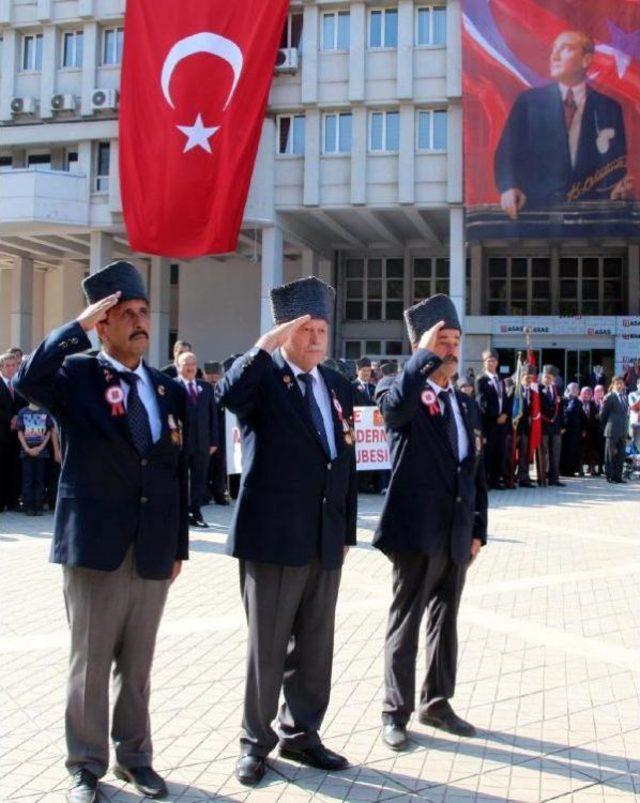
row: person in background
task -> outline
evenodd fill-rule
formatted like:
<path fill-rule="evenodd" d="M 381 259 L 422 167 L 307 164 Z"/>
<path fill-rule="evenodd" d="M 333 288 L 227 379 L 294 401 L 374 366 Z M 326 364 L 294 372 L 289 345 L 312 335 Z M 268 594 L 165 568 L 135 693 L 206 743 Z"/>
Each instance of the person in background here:
<path fill-rule="evenodd" d="M 187 393 L 187 437 L 184 445 L 189 471 L 189 520 L 191 525 L 200 528 L 208 528 L 201 510 L 204 498 L 210 458 L 218 449 L 218 420 L 213 388 L 206 381 L 197 379 L 197 357 L 191 352 L 182 352 L 177 359 L 178 376 L 176 381 L 183 385 Z"/>
<path fill-rule="evenodd" d="M 22 499 L 23 511 L 30 516 L 37 516 L 42 515 L 45 485 L 45 470 L 46 460 L 49 456 L 48 445 L 50 441 L 53 422 L 46 411 L 33 401 L 18 412 L 17 421 L 18 438 L 22 448 L 20 455 L 22 471 Z"/>
<path fill-rule="evenodd" d="M 354 406 L 375 406 L 374 396 L 375 390 L 375 384 L 371 382 L 372 367 L 370 359 L 366 356 L 356 361 L 357 375 L 357 379 L 353 381 L 354 395 Z"/>
<path fill-rule="evenodd" d="M 640 376 L 637 381 L 636 389 L 630 393 L 628 397 L 630 417 L 630 429 L 629 433 L 636 450 L 640 454 Z"/>
<path fill-rule="evenodd" d="M 473 382 L 469 379 L 467 374 L 467 376 L 459 379 L 457 383 L 457 389 L 461 392 L 470 397 L 473 398 L 475 393 L 474 386 Z"/>
<path fill-rule="evenodd" d="M 204 380 L 210 384 L 214 391 L 214 402 L 216 407 L 218 434 L 218 449 L 211 455 L 207 483 L 208 495 L 216 505 L 225 506 L 229 504 L 227 497 L 226 435 L 226 421 L 225 408 L 215 398 L 215 389 L 224 375 L 224 369 L 221 363 L 217 361 L 206 361 L 204 365 Z"/>
<path fill-rule="evenodd" d="M 581 446 L 581 467 L 586 466 L 589 476 L 596 476 L 596 468 L 598 464 L 597 437 L 597 431 L 599 426 L 598 417 L 598 410 L 593 399 L 593 393 L 591 387 L 586 386 L 581 389 L 580 394 L 581 409 L 580 411 L 582 435 Z"/>
<path fill-rule="evenodd" d="M 187 352 L 192 353 L 193 349 L 191 343 L 185 340 L 176 340 L 173 349 L 173 362 L 160 369 L 164 374 L 175 379 L 178 375 L 178 359 L 180 355 Z M 202 379 L 202 370 L 198 367 L 195 378 Z"/>
<path fill-rule="evenodd" d="M 637 387 L 637 383 L 640 378 L 640 359 L 636 359 L 634 363 L 632 363 L 624 375 L 624 380 L 627 392 L 634 392 Z M 606 386 L 606 383 L 601 383 Z"/>
<path fill-rule="evenodd" d="M 599 364 L 595 365 L 590 373 L 587 385 L 592 389 L 597 385 L 602 385 L 606 387 L 607 381 L 603 366 Z"/>
<path fill-rule="evenodd" d="M 25 406 L 26 402 L 14 387 L 14 378 L 20 363 L 14 352 L 6 352 L 0 356 L 0 512 L 6 508 L 11 511 L 19 511 L 19 500 L 21 488 L 21 466 L 20 453 L 21 449 L 16 430 L 18 411 Z"/>
<path fill-rule="evenodd" d="M 542 425 L 542 452 L 548 485 L 561 487 L 565 484 L 559 481 L 561 453 L 563 418 L 563 400 L 556 387 L 555 380 L 557 373 L 555 366 L 545 365 L 542 372 L 542 385 L 540 389 L 540 402 Z"/>
<path fill-rule="evenodd" d="M 496 490 L 504 490 L 504 471 L 507 430 L 510 428 L 508 415 L 506 411 L 506 391 L 503 381 L 498 374 L 499 365 L 497 352 L 492 350 L 485 350 L 482 354 L 484 372 L 476 381 L 476 398 L 482 414 L 483 430 L 485 441 L 484 457 L 485 461 L 485 471 L 489 487 Z"/>
<path fill-rule="evenodd" d="M 565 393 L 563 417 L 563 423 L 564 433 L 562 437 L 561 466 L 561 475 L 570 477 L 584 475 L 581 459 L 582 447 L 582 431 L 581 404 L 579 396 L 579 387 L 577 383 L 572 382 L 567 385 Z"/>
<path fill-rule="evenodd" d="M 520 381 L 521 387 L 521 413 L 517 422 L 515 435 L 517 442 L 518 461 L 517 470 L 517 479 L 519 487 L 534 487 L 529 474 L 530 467 L 529 444 L 531 433 L 531 411 L 532 407 L 531 386 L 535 380 L 537 372 L 534 365 L 525 365 Z"/>
<path fill-rule="evenodd" d="M 593 390 L 593 401 L 596 407 L 597 415 L 597 426 L 595 432 L 596 439 L 597 467 L 597 476 L 604 476 L 604 462 L 605 444 L 604 429 L 600 415 L 606 392 L 605 387 L 597 384 Z"/>
<path fill-rule="evenodd" d="M 629 427 L 629 408 L 625 392 L 625 381 L 623 376 L 616 376 L 612 381 L 609 391 L 604 400 L 600 414 L 600 418 L 604 428 L 605 442 L 605 471 L 608 482 L 620 484 L 625 482 L 622 476 L 626 443 Z"/>

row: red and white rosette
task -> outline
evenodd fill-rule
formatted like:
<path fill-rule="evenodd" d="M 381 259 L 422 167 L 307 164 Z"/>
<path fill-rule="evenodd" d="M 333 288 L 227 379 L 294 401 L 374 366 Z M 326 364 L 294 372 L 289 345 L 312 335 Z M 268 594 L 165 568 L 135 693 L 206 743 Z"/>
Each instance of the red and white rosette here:
<path fill-rule="evenodd" d="M 108 387 L 105 393 L 105 399 L 111 406 L 111 415 L 114 417 L 125 415 L 124 403 L 124 393 L 121 387 L 117 385 L 112 386 Z"/>
<path fill-rule="evenodd" d="M 433 390 L 427 389 L 421 393 L 421 401 L 428 409 L 430 415 L 440 415 L 441 412 L 437 397 Z"/>

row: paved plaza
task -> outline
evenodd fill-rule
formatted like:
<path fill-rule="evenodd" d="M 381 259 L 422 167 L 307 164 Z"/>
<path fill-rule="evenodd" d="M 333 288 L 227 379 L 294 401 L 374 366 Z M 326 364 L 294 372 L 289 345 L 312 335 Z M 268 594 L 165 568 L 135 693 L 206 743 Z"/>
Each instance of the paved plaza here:
<path fill-rule="evenodd" d="M 640 484 L 610 487 L 601 480 L 572 480 L 567 487 L 491 493 L 490 543 L 469 573 L 460 616 L 460 667 L 455 709 L 479 728 L 477 739 L 462 740 L 411 722 L 411 749 L 398 755 L 388 750 L 379 740 L 385 620 L 390 597 L 390 564 L 370 543 L 382 499 L 368 495 L 360 498 L 359 544 L 347 557 L 339 599 L 332 698 L 322 734 L 327 745 L 349 757 L 351 768 L 331 775 L 272 756 L 268 774 L 257 789 L 242 787 L 234 778 L 242 700 L 246 636 L 235 561 L 222 553 L 231 509 L 205 508 L 212 529 L 191 532 L 191 558 L 171 592 L 160 635 L 153 675 L 152 714 L 156 768 L 168 778 L 171 801 L 434 801 L 640 801 Z M 1 661 L 0 800 L 63 802 L 68 779 L 64 768 L 63 709 L 68 643 L 59 567 L 46 563 L 53 520 L 0 514 Z M 101 800 L 122 803 L 140 798 L 109 773 L 101 785 Z"/>

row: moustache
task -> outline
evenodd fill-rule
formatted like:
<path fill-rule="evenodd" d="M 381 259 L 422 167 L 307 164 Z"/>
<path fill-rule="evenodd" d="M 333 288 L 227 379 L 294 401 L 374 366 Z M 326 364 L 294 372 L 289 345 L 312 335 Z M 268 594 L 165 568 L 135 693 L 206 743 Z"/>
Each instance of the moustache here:
<path fill-rule="evenodd" d="M 129 340 L 132 340 L 136 338 L 141 336 L 148 340 L 148 335 L 146 332 L 142 331 L 138 331 L 129 336 Z"/>
<path fill-rule="evenodd" d="M 454 355 L 448 355 L 442 359 L 442 362 L 448 364 L 458 363 L 458 358 Z"/>

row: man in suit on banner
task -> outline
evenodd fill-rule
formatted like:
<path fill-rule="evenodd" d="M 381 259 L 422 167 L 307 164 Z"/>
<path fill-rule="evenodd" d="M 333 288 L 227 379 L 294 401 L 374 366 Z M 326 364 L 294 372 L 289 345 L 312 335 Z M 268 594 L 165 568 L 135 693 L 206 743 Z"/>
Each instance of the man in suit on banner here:
<path fill-rule="evenodd" d="M 509 418 L 507 412 L 507 396 L 504 382 L 498 374 L 499 361 L 497 351 L 487 350 L 482 353 L 484 372 L 478 379 L 476 383 L 476 399 L 482 414 L 483 430 L 485 441 L 484 449 L 485 471 L 489 487 L 498 490 L 505 489 L 504 476 L 505 456 Z"/>
<path fill-rule="evenodd" d="M 414 710 L 416 660 L 421 622 L 427 610 L 427 673 L 420 692 L 418 721 L 460 736 L 475 736 L 475 727 L 456 715 L 449 701 L 454 696 L 457 666 L 457 615 L 468 567 L 487 540 L 487 491 L 484 472 L 481 414 L 476 402 L 453 388 L 452 378 L 458 369 L 461 327 L 454 304 L 446 295 L 436 295 L 405 310 L 405 319 L 413 354 L 397 377 L 380 380 L 375 395 L 385 421 L 392 464 L 391 479 L 373 542 L 393 563 L 393 598 L 388 618 L 385 648 L 385 688 L 382 739 L 394 751 L 408 747 L 407 723 Z"/>
<path fill-rule="evenodd" d="M 189 470 L 189 519 L 192 526 L 208 529 L 201 510 L 204 499 L 210 459 L 217 450 L 219 441 L 218 421 L 214 391 L 208 382 L 196 378 L 198 368 L 196 355 L 191 352 L 182 352 L 177 358 L 177 367 L 178 375 L 176 381 L 183 385 L 187 393 L 188 437 L 184 444 L 185 454 Z"/>
<path fill-rule="evenodd" d="M 619 200 L 631 197 L 632 188 L 627 173 L 627 148 L 622 110 L 618 102 L 590 87 L 587 81 L 587 74 L 595 52 L 594 41 L 581 31 L 564 31 L 554 41 L 550 58 L 550 73 L 554 83 L 522 92 L 515 101 L 503 130 L 495 155 L 495 180 L 501 196 L 501 206 L 507 215 L 515 221 L 522 209 L 537 209 L 563 203 L 587 200 Z"/>
<path fill-rule="evenodd" d="M 272 290 L 271 299 L 275 328 L 258 339 L 256 345 L 232 364 L 216 391 L 220 401 L 238 417 L 242 440 L 243 470 L 240 490 L 226 551 L 239 559 L 240 585 L 249 628 L 247 673 L 237 778 L 244 785 L 258 784 L 264 773 L 266 758 L 279 741 L 282 756 L 325 770 L 339 770 L 349 766 L 346 759 L 323 746 L 318 734 L 330 696 L 335 611 L 343 557 L 356 538 L 357 486 L 353 423 L 352 386 L 345 376 L 321 364 L 327 353 L 329 332 L 335 301 L 334 289 L 313 276 Z M 285 699 L 278 713 L 280 689 Z"/>
<path fill-rule="evenodd" d="M 166 782 L 153 770 L 149 715 L 150 676 L 157 632 L 169 588 L 188 555 L 187 489 L 182 447 L 186 397 L 183 388 L 142 360 L 149 341 L 150 319 L 147 292 L 134 265 L 118 260 L 83 280 L 83 289 L 89 305 L 77 319 L 53 331 L 37 348 L 18 372 L 16 386 L 24 396 L 49 410 L 59 424 L 63 454 L 50 561 L 62 564 L 65 603 L 71 632 L 71 651 L 65 719 L 68 769 L 73 778 L 67 799 L 73 803 L 93 803 L 98 797 L 98 781 L 107 771 L 109 755 L 109 678 L 112 667 L 115 693 L 111 730 L 116 757 L 115 776 L 132 783 L 141 794 L 154 798 L 167 794 Z M 80 353 L 92 349 L 88 333 L 95 328 L 102 347 L 96 356 Z"/>

